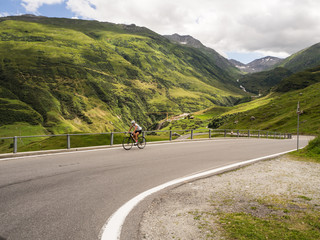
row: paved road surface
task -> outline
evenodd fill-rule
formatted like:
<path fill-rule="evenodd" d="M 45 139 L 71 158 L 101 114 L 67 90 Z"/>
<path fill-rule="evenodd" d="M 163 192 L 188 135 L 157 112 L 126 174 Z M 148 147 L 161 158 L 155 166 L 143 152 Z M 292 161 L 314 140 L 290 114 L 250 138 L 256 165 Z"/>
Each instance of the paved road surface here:
<path fill-rule="evenodd" d="M 129 151 L 119 148 L 28 157 L 5 161 L 0 161 L 0 239 L 75 239 L 79 240 L 98 239 L 102 227 L 111 214 L 126 202 L 140 193 L 171 180 L 197 172 L 215 168 L 237 162 L 290 150 L 296 147 L 296 140 L 246 139 L 235 139 L 221 139 L 176 143 L 147 145 L 145 149 L 141 150 L 135 148 Z M 300 137 L 300 147 L 306 146 L 307 138 Z"/>

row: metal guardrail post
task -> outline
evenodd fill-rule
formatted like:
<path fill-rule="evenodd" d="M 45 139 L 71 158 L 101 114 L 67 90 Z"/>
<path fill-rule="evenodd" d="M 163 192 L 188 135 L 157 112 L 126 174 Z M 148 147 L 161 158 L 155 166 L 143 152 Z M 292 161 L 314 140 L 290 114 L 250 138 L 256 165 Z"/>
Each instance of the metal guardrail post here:
<path fill-rule="evenodd" d="M 258 130 L 258 138 L 260 138 L 260 130 Z"/>
<path fill-rule="evenodd" d="M 211 137 L 211 129 L 209 129 L 209 140 Z"/>
<path fill-rule="evenodd" d="M 224 132 L 224 136 L 225 138 L 227 134 L 227 130 L 225 128 Z"/>
<path fill-rule="evenodd" d="M 239 130 L 237 130 L 237 137 L 241 136 L 240 135 Z"/>
<path fill-rule="evenodd" d="M 250 130 L 248 130 L 248 138 L 250 138 Z"/>
<path fill-rule="evenodd" d="M 17 147 L 18 149 L 17 142 L 18 144 L 17 137 L 17 136 L 13 137 L 13 153 L 17 153 Z"/>
<path fill-rule="evenodd" d="M 111 131 L 110 142 L 111 147 L 113 145 L 114 137 L 114 133 L 112 132 Z"/>
<path fill-rule="evenodd" d="M 266 137 L 268 140 L 268 132 L 267 130 Z"/>
<path fill-rule="evenodd" d="M 172 130 L 170 130 L 169 139 L 171 142 L 172 140 Z"/>
<path fill-rule="evenodd" d="M 70 149 L 71 147 L 71 143 L 70 136 L 71 135 L 67 134 L 67 149 Z"/>
<path fill-rule="evenodd" d="M 191 141 L 193 138 L 193 130 L 191 130 Z"/>

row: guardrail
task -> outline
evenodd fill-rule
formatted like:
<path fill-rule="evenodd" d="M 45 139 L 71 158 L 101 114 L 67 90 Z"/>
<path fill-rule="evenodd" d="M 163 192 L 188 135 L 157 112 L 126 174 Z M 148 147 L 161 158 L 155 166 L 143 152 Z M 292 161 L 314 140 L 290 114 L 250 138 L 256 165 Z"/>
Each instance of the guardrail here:
<path fill-rule="evenodd" d="M 97 146 L 121 144 L 123 137 L 128 132 L 109 132 L 107 133 L 91 133 L 71 134 L 49 135 L 22 136 L 6 137 L 0 137 L 0 146 L 4 144 L 9 144 L 9 152 L 18 153 L 19 139 L 22 151 L 31 151 L 55 149 L 67 149 L 92 146 Z M 291 139 L 293 134 L 285 133 L 281 133 L 272 131 L 256 130 L 212 129 L 189 129 L 189 130 L 145 131 L 141 134 L 146 137 L 147 141 L 173 141 L 179 139 L 188 139 L 205 138 L 210 139 L 216 137 L 247 137 L 264 138 Z M 87 137 L 87 139 L 83 139 L 79 141 L 78 137 Z M 72 143 L 71 138 L 75 139 Z M 94 139 L 93 136 L 99 136 Z M 109 135 L 108 138 L 104 136 Z M 35 140 L 29 140 L 33 138 Z"/>

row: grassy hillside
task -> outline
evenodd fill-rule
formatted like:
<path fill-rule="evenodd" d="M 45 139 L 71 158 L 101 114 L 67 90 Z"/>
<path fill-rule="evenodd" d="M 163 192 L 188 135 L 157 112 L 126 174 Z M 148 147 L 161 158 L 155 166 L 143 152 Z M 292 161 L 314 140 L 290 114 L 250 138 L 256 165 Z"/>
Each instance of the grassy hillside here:
<path fill-rule="evenodd" d="M 295 133 L 297 128 L 297 102 L 300 101 L 300 106 L 303 112 L 300 116 L 300 132 L 304 134 L 320 134 L 320 120 L 319 116 L 320 112 L 320 98 L 319 94 L 320 88 L 320 83 L 316 83 L 306 88 L 288 92 L 284 94 L 273 93 L 267 97 L 268 101 L 255 108 L 242 112 L 226 112 L 222 117 L 224 122 L 218 127 L 223 128 L 250 129 L 260 129 L 265 130 L 270 129 L 278 131 L 290 132 Z"/>
<path fill-rule="evenodd" d="M 317 43 L 317 44 L 302 50 L 294 54 L 287 58 L 277 66 L 279 66 L 283 67 L 295 73 L 298 72 L 302 71 L 306 69 L 315 67 L 320 65 L 320 43 Z"/>
<path fill-rule="evenodd" d="M 315 83 L 320 82 L 320 64 L 319 66 L 300 72 L 294 74 L 282 80 L 274 89 L 275 91 L 280 92 L 287 92 L 293 90 L 302 89 Z"/>
<path fill-rule="evenodd" d="M 241 76 L 239 80 L 239 83 L 248 91 L 255 94 L 264 94 L 268 93 L 271 88 L 279 83 L 284 79 L 292 74 L 292 72 L 284 68 L 282 68 L 278 67 L 278 68 L 272 70 L 255 73 L 250 74 Z"/>
<path fill-rule="evenodd" d="M 22 123 L 37 127 L 40 132 L 62 133 L 79 131 L 83 132 L 121 130 L 127 127 L 130 119 L 135 119 L 145 127 L 151 126 L 156 120 L 164 117 L 166 112 L 180 113 L 197 111 L 209 107 L 213 104 L 230 106 L 245 95 L 235 84 L 234 76 L 217 66 L 213 58 L 196 49 L 171 43 L 163 37 L 145 28 L 92 21 L 61 19 L 27 16 L 0 18 L 0 95 L 1 107 L 0 128 L 9 125 L 25 126 Z"/>
<path fill-rule="evenodd" d="M 189 46 L 195 48 L 199 50 L 209 57 L 209 58 L 214 60 L 215 64 L 222 69 L 224 69 L 228 75 L 232 76 L 235 81 L 241 73 L 242 74 L 243 73 L 230 62 L 230 61 L 223 57 L 217 52 L 213 49 L 209 48 L 205 46 L 198 40 L 188 35 L 182 36 L 178 34 L 174 34 L 172 35 L 164 35 L 164 37 L 175 43 L 179 44 L 183 46 Z"/>
<path fill-rule="evenodd" d="M 202 111 L 193 113 L 194 119 L 184 119 L 164 124 L 166 130 L 173 129 L 180 129 L 203 128 L 207 127 L 225 129 L 255 129 L 276 131 L 292 133 L 296 133 L 297 129 L 297 102 L 300 101 L 300 106 L 302 113 L 300 116 L 300 133 L 305 134 L 310 134 L 314 135 L 320 133 L 320 94 L 320 82 L 301 89 L 294 90 L 284 93 L 279 93 L 275 92 L 258 99 L 231 107 L 215 106 Z"/>

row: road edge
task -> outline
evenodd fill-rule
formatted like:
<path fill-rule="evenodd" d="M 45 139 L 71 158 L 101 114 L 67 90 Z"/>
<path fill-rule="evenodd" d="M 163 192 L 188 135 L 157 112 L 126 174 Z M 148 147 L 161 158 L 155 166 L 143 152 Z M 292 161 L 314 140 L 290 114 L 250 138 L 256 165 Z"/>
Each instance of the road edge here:
<path fill-rule="evenodd" d="M 120 240 L 122 227 L 127 217 L 132 210 L 141 202 L 147 197 L 168 187 L 188 181 L 194 180 L 200 178 L 207 177 L 215 174 L 220 173 L 231 170 L 260 161 L 277 157 L 296 150 L 295 148 L 291 150 L 287 151 L 266 156 L 248 160 L 213 169 L 208 171 L 202 172 L 189 176 L 176 179 L 160 185 L 144 192 L 138 195 L 130 200 L 120 207 L 117 211 L 112 214 L 104 225 L 100 230 L 99 239 L 104 240 Z"/>

